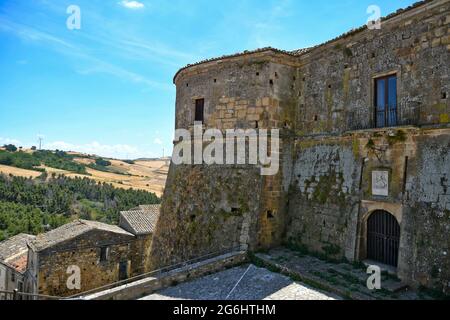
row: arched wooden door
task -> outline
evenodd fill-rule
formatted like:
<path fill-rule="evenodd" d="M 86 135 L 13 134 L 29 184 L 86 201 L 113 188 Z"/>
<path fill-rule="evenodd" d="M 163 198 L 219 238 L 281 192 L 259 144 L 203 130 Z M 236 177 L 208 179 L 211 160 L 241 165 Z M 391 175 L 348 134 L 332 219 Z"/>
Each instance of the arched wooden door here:
<path fill-rule="evenodd" d="M 379 211 L 375 211 L 369 218 L 367 222 L 367 258 L 384 264 L 397 267 L 398 265 L 399 246 L 400 238 L 400 226 L 394 216 L 387 212 L 381 210 Z"/>

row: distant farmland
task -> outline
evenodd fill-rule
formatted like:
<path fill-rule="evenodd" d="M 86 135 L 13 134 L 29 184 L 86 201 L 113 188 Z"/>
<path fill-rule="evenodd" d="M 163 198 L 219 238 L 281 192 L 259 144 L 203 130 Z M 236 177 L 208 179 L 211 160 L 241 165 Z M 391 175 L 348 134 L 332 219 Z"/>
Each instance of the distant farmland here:
<path fill-rule="evenodd" d="M 105 158 L 110 164 L 108 167 L 96 166 L 95 162 L 99 157 L 93 156 L 89 156 L 73 152 L 68 153 L 71 163 L 82 165 L 85 169 L 85 173 L 79 173 L 58 168 L 55 168 L 42 162 L 39 166 L 35 166 L 30 169 L 26 169 L 17 167 L 12 164 L 8 165 L 0 164 L 0 173 L 9 174 L 16 176 L 27 177 L 36 177 L 42 174 L 39 170 L 44 170 L 50 175 L 53 173 L 58 174 L 62 174 L 68 177 L 87 177 L 96 181 L 101 182 L 109 183 L 118 188 L 142 190 L 155 193 L 157 196 L 161 196 L 164 190 L 166 180 L 170 163 L 170 159 L 147 159 L 132 161 L 125 161 Z"/>

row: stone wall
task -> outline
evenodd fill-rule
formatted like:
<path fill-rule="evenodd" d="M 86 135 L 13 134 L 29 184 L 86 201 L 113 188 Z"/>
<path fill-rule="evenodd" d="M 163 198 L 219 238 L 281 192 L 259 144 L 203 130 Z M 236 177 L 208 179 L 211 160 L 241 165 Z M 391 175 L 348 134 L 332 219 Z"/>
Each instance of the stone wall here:
<path fill-rule="evenodd" d="M 238 168 L 223 168 L 215 166 L 177 166 L 176 168 L 172 166 L 169 175 L 160 217 L 154 237 L 152 251 L 152 260 L 154 269 L 193 259 L 210 253 L 219 252 L 250 244 L 255 238 L 255 221 L 260 209 L 259 202 L 262 186 L 262 180 L 258 170 L 244 167 Z"/>
<path fill-rule="evenodd" d="M 294 92 L 291 88 L 291 81 L 297 72 L 294 66 L 295 61 L 281 54 L 276 54 L 269 52 L 256 54 L 244 60 L 239 58 L 211 63 L 206 66 L 193 67 L 185 71 L 175 79 L 177 88 L 176 109 L 176 128 L 189 128 L 194 125 L 195 99 L 205 99 L 205 127 L 221 129 L 221 130 L 239 128 L 245 129 L 250 128 L 265 128 L 280 127 L 280 122 L 283 114 L 279 107 L 288 104 L 295 108 Z"/>
<path fill-rule="evenodd" d="M 342 133 L 350 129 L 367 129 L 374 124 L 373 102 L 374 98 L 374 79 L 384 75 L 397 74 L 399 121 L 408 124 L 412 123 L 431 124 L 448 123 L 450 84 L 448 79 L 450 72 L 450 18 L 448 1 L 432 1 L 428 5 L 384 21 L 380 30 L 365 30 L 318 47 L 300 57 L 303 66 L 299 70 L 301 77 L 299 92 L 299 114 L 298 135 L 325 133 Z"/>
<path fill-rule="evenodd" d="M 131 271 L 130 276 L 140 275 L 151 271 L 151 265 L 150 260 L 153 235 L 151 234 L 146 235 L 136 236 L 136 240 L 131 243 L 130 253 L 129 251 L 129 257 L 131 264 L 130 268 Z"/>
<path fill-rule="evenodd" d="M 124 261 L 128 264 L 127 270 L 128 276 L 134 276 L 137 271 L 139 273 L 144 270 L 141 247 L 143 247 L 142 240 L 137 240 L 132 236 L 120 235 L 102 231 L 94 230 L 72 240 L 67 241 L 45 250 L 36 253 L 32 252 L 29 254 L 37 256 L 32 261 L 37 262 L 37 268 L 31 268 L 37 271 L 37 293 L 39 294 L 64 297 L 73 295 L 119 281 L 119 264 Z M 70 276 L 67 272 L 70 266 L 76 266 L 80 268 L 81 276 L 81 290 L 72 290 L 67 287 L 67 281 Z M 106 261 L 100 261 L 101 247 L 108 247 L 108 255 Z"/>
<path fill-rule="evenodd" d="M 450 242 L 448 237 L 450 226 L 448 187 L 450 139 L 450 129 L 420 129 L 413 127 L 406 127 L 398 130 L 383 129 L 366 132 L 356 132 L 340 137 L 303 140 L 297 144 L 298 155 L 295 161 L 293 173 L 293 183 L 291 187 L 287 237 L 288 243 L 304 250 L 337 260 L 344 258 L 351 261 L 361 261 L 366 259 L 367 230 L 366 225 L 371 213 L 377 210 L 384 210 L 395 216 L 401 228 L 398 275 L 404 281 L 414 286 L 432 287 L 449 292 Z M 389 192 L 387 196 L 375 196 L 372 191 L 372 173 L 375 170 L 389 171 Z"/>
<path fill-rule="evenodd" d="M 355 232 L 355 219 L 357 215 L 359 202 L 358 193 L 358 184 L 360 173 L 359 155 L 354 153 L 352 140 L 348 138 L 322 138 L 318 139 L 303 140 L 297 144 L 296 159 L 294 163 L 292 182 L 289 195 L 289 215 L 287 235 L 287 242 L 292 245 L 302 247 L 310 251 L 326 254 L 331 258 L 340 258 L 344 256 L 352 260 L 354 256 Z"/>
<path fill-rule="evenodd" d="M 425 131 L 416 138 L 417 150 L 416 159 L 408 169 L 408 178 L 406 182 L 406 197 L 405 202 L 408 206 L 404 213 L 404 228 L 408 235 L 407 243 L 408 249 L 404 255 L 405 265 L 410 266 L 405 272 L 405 276 L 418 284 L 429 287 L 446 288 L 446 292 L 450 294 L 450 193 L 448 180 L 450 173 L 450 133 L 448 129 L 438 131 Z"/>

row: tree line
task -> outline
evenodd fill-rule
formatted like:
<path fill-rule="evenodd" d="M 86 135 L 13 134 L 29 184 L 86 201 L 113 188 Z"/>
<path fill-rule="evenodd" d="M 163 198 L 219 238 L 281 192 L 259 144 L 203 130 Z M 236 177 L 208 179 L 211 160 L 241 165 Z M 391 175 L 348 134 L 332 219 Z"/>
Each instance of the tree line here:
<path fill-rule="evenodd" d="M 86 165 L 74 161 L 75 157 L 82 157 L 82 155 L 75 156 L 59 150 L 54 151 L 46 150 L 34 150 L 31 153 L 20 150 L 14 145 L 11 144 L 2 146 L 6 150 L 0 150 L 0 164 L 35 171 L 43 172 L 47 171 L 39 166 L 44 165 L 53 168 L 67 171 L 88 176 L 90 176 L 86 169 L 89 168 L 100 171 L 124 175 L 132 175 L 113 169 L 111 161 L 98 157 L 94 158 L 94 162 Z M 87 157 L 84 158 L 91 159 L 93 158 L 85 156 Z M 126 162 L 131 164 L 130 161 Z"/>
<path fill-rule="evenodd" d="M 0 164 L 11 166 L 23 169 L 38 171 L 43 172 L 46 170 L 42 168 L 36 168 L 42 165 L 54 168 L 87 175 L 86 167 L 85 166 L 74 161 L 74 156 L 70 155 L 63 151 L 56 150 L 55 152 L 46 150 L 39 150 L 29 153 L 17 150 L 12 144 L 8 146 L 4 146 L 5 150 L 0 150 Z"/>
<path fill-rule="evenodd" d="M 93 220 L 117 225 L 120 211 L 127 210 L 142 204 L 155 204 L 160 203 L 160 199 L 153 193 L 139 190 L 114 188 L 111 184 L 97 182 L 88 178 L 69 178 L 62 175 L 53 175 L 49 177 L 46 172 L 36 179 L 20 177 L 0 175 L 0 240 L 4 239 L 22 232 L 36 234 L 57 227 L 77 218 Z"/>

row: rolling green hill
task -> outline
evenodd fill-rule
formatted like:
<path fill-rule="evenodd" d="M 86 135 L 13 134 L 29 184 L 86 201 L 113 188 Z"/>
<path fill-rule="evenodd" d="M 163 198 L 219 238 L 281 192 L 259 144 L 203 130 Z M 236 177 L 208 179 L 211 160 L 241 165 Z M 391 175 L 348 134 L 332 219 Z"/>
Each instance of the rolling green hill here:
<path fill-rule="evenodd" d="M 13 152 L 4 150 L 0 150 L 0 164 L 11 166 L 23 169 L 39 171 L 43 172 L 46 170 L 38 167 L 42 165 L 81 174 L 87 174 L 86 168 L 84 165 L 74 162 L 74 156 L 70 155 L 63 151 L 52 151 L 42 150 L 31 152 L 17 151 Z"/>

